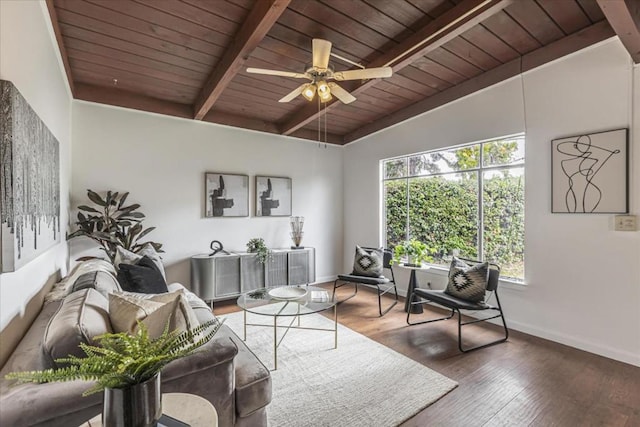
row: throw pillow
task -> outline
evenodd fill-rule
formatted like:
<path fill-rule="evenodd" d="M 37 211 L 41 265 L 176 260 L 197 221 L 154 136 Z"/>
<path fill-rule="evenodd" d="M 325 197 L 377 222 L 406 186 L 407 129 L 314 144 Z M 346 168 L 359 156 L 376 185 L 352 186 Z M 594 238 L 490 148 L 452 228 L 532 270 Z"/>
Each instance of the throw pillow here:
<path fill-rule="evenodd" d="M 45 302 L 48 302 L 61 300 L 65 297 L 72 291 L 72 287 L 78 278 L 80 276 L 88 272 L 95 271 L 100 271 L 115 275 L 116 271 L 113 265 L 108 261 L 100 259 L 90 259 L 77 264 L 69 274 L 54 286 L 50 292 L 45 297 Z"/>
<path fill-rule="evenodd" d="M 139 260 L 137 264 L 119 264 L 118 280 L 122 289 L 131 292 L 155 294 L 168 292 L 167 284 L 154 262 L 145 255 Z"/>
<path fill-rule="evenodd" d="M 489 270 L 489 266 L 488 262 L 481 263 L 471 266 L 454 256 L 449 271 L 449 278 L 445 293 L 461 299 L 473 302 L 483 302 L 488 280 Z"/>
<path fill-rule="evenodd" d="M 138 322 L 143 323 L 147 328 L 150 338 L 156 338 L 160 336 L 169 322 L 169 329 L 182 332 L 196 327 L 199 323 L 182 291 L 155 295 L 136 294 L 128 292 L 109 294 L 109 313 L 114 332 L 136 333 L 139 327 Z"/>
<path fill-rule="evenodd" d="M 91 272 L 85 273 L 79 276 L 72 285 L 71 292 L 75 292 L 84 289 L 92 288 L 96 290 L 106 298 L 109 293 L 121 291 L 122 290 L 117 280 L 113 275 L 113 274 L 102 271 L 93 271 Z"/>
<path fill-rule="evenodd" d="M 155 249 L 150 243 L 147 243 L 136 253 L 130 251 L 119 246 L 117 247 L 114 262 L 114 264 L 118 269 L 121 264 L 136 264 L 142 257 L 146 256 L 153 261 L 166 281 L 166 276 L 161 257 Z"/>
<path fill-rule="evenodd" d="M 383 271 L 383 252 L 382 248 L 376 249 L 366 249 L 356 246 L 353 270 L 353 275 L 373 277 L 378 277 L 382 275 Z"/>
<path fill-rule="evenodd" d="M 56 359 L 65 358 L 71 355 L 79 357 L 87 357 L 80 347 L 80 343 L 95 345 L 94 337 L 106 333 L 113 332 L 109 316 L 107 299 L 95 289 L 85 289 L 67 296 L 61 303 L 54 315 L 50 318 L 43 337 L 42 350 L 43 358 L 47 368 L 56 368 L 64 366 L 55 362 Z"/>

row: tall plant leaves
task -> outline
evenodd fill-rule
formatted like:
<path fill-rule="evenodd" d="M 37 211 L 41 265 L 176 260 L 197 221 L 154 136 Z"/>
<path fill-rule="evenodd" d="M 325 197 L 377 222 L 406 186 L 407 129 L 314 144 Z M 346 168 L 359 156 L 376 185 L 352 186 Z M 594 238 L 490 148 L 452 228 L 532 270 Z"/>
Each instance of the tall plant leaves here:
<path fill-rule="evenodd" d="M 89 199 L 93 202 L 100 206 L 104 207 L 108 205 L 106 203 L 97 193 L 90 190 L 87 190 L 87 194 Z"/>

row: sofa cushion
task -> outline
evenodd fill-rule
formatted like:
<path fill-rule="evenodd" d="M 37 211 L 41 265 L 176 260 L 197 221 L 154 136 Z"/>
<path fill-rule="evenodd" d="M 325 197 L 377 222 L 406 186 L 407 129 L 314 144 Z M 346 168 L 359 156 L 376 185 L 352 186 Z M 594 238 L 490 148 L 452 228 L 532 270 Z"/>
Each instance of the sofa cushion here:
<path fill-rule="evenodd" d="M 81 275 L 76 279 L 71 288 L 71 292 L 75 292 L 83 289 L 87 289 L 91 288 L 97 291 L 107 298 L 109 293 L 118 292 L 122 290 L 116 278 L 110 273 L 103 271 L 91 271 Z"/>
<path fill-rule="evenodd" d="M 120 264 L 117 278 L 123 290 L 131 292 L 153 294 L 165 293 L 168 291 L 166 282 L 164 278 L 153 261 L 149 257 L 144 256 L 135 264 Z"/>
<path fill-rule="evenodd" d="M 195 314 L 189 305 L 182 291 L 154 295 L 152 294 L 139 294 L 126 292 L 109 294 L 109 312 L 114 331 L 121 332 L 136 333 L 138 329 L 138 321 L 146 326 L 150 337 L 155 338 L 162 334 L 169 321 L 169 329 L 183 331 L 196 327 L 199 323 Z"/>
<path fill-rule="evenodd" d="M 60 301 L 70 293 L 73 285 L 80 276 L 86 273 L 94 271 L 99 271 L 112 274 L 115 279 L 116 271 L 113 265 L 108 261 L 101 259 L 90 259 L 77 264 L 67 276 L 54 285 L 50 292 L 45 297 L 45 302 Z"/>
<path fill-rule="evenodd" d="M 110 321 L 108 310 L 108 303 L 105 297 L 94 289 L 89 288 L 75 292 L 65 298 L 49 321 L 44 334 L 42 348 L 43 361 L 47 368 L 52 368 L 64 366 L 54 360 L 61 358 L 65 358 L 71 355 L 81 357 L 86 356 L 79 346 L 82 343 L 95 345 L 94 337 L 113 331 Z"/>

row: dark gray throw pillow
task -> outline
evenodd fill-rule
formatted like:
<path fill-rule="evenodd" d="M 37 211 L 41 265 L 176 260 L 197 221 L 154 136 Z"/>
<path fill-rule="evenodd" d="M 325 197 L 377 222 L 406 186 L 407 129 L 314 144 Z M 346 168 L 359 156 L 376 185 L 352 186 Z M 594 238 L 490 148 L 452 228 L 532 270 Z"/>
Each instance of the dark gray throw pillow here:
<path fill-rule="evenodd" d="M 488 262 L 480 263 L 470 266 L 465 262 L 453 256 L 449 272 L 449 278 L 445 293 L 461 299 L 473 302 L 481 302 L 484 300 L 486 288 L 488 283 L 489 267 Z"/>
<path fill-rule="evenodd" d="M 122 263 L 119 265 L 118 280 L 123 290 L 130 292 L 153 294 L 168 292 L 167 284 L 161 273 L 153 260 L 144 255 L 136 264 L 126 264 Z"/>
<path fill-rule="evenodd" d="M 353 275 L 372 277 L 380 277 L 383 272 L 383 252 L 382 248 L 378 249 L 365 249 L 357 245 L 356 248 L 353 269 Z"/>

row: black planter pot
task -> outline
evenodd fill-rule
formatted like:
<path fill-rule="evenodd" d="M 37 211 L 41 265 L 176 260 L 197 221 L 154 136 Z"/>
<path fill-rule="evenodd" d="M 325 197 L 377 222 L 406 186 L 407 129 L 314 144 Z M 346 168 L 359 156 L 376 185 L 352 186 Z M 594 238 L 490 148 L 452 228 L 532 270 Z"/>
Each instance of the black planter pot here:
<path fill-rule="evenodd" d="M 125 388 L 104 389 L 103 427 L 156 427 L 159 420 L 162 414 L 161 397 L 161 385 L 160 372 L 153 377 L 145 382 Z"/>

